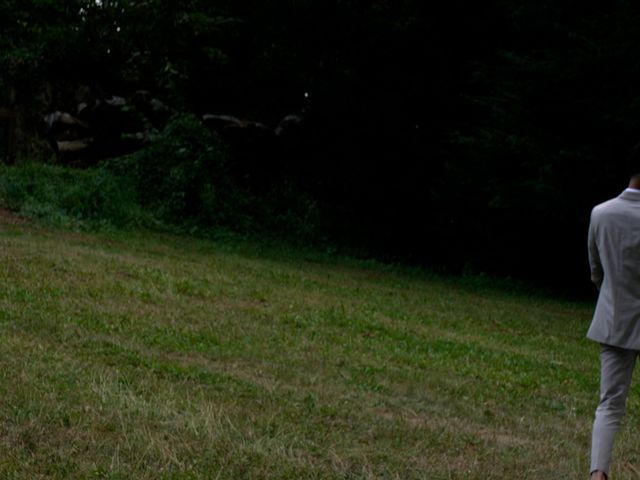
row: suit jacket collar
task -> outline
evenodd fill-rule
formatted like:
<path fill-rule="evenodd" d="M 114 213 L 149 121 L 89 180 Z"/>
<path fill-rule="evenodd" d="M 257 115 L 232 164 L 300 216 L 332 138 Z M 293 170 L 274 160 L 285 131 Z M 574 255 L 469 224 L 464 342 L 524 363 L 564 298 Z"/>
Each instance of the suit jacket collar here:
<path fill-rule="evenodd" d="M 625 200 L 634 201 L 640 202 L 640 190 L 627 190 L 629 189 L 625 190 L 617 197 Z"/>

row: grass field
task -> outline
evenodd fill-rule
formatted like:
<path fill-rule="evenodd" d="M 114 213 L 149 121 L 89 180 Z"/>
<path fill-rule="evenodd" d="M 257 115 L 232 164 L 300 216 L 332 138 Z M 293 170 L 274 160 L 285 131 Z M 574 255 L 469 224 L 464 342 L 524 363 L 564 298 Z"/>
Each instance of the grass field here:
<path fill-rule="evenodd" d="M 444 279 L 368 262 L 333 258 L 325 255 L 148 233 L 84 234 L 45 229 L 3 213 L 0 217 L 0 400 L 1 404 L 0 479 L 463 479 L 586 478 L 592 417 L 598 391 L 598 347 L 584 339 L 592 306 L 499 291 L 481 283 Z M 634 386 L 617 448 L 612 473 L 615 479 L 640 478 L 640 389 Z"/>

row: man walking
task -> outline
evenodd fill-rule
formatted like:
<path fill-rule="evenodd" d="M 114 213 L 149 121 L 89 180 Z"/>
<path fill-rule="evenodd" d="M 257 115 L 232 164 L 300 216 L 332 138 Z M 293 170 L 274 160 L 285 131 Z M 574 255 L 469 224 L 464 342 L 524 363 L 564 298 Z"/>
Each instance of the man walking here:
<path fill-rule="evenodd" d="M 595 415 L 592 437 L 591 466 L 591 480 L 607 480 L 614 438 L 624 414 L 625 406 L 633 371 L 640 348 L 640 144 L 632 150 L 628 160 L 630 179 L 629 187 L 617 197 L 596 206 L 592 211 L 588 237 L 588 246 L 592 280 L 600 291 L 593 319 L 586 337 L 601 344 L 600 399 Z"/>

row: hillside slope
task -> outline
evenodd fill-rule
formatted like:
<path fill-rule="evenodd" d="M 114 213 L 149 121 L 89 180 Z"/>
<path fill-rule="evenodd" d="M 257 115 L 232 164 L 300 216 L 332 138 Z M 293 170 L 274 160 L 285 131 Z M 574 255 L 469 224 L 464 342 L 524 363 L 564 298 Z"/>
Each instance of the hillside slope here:
<path fill-rule="evenodd" d="M 505 293 L 463 282 L 401 272 L 378 264 L 328 258 L 323 256 L 145 233 L 93 235 L 47 230 L 5 214 L 0 216 L 0 395 L 1 401 L 0 478 L 210 479 L 334 478 L 453 479 L 582 478 L 586 472 L 592 414 L 597 400 L 598 348 L 584 339 L 592 306 Z M 640 397 L 635 386 L 614 464 L 616 478 L 632 478 L 640 460 Z"/>

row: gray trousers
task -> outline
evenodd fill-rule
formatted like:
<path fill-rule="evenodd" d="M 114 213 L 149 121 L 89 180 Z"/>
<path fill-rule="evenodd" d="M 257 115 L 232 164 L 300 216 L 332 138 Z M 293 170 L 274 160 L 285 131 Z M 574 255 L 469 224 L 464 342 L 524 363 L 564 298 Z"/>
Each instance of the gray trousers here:
<path fill-rule="evenodd" d="M 625 410 L 625 406 L 633 371 L 639 351 L 605 345 L 601 345 L 600 359 L 601 363 L 600 392 L 600 401 L 595 413 L 592 436 L 591 467 L 590 473 L 599 469 L 608 475 L 611 455 L 615 435 L 618 429 Z"/>

